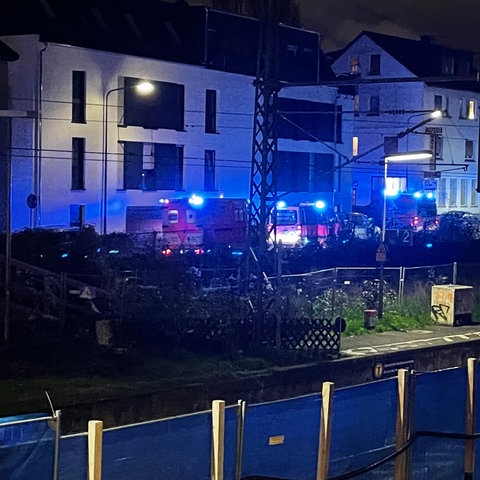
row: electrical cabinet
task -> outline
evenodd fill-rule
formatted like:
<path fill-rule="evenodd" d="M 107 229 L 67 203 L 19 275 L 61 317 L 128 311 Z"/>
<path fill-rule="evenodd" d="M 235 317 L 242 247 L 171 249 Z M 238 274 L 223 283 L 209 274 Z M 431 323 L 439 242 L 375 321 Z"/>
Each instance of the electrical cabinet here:
<path fill-rule="evenodd" d="M 436 285 L 432 286 L 431 295 L 431 315 L 433 320 L 440 325 L 446 325 L 455 326 L 468 324 L 472 323 L 472 314 L 474 303 L 474 292 L 472 286 L 451 284 L 449 285 Z"/>

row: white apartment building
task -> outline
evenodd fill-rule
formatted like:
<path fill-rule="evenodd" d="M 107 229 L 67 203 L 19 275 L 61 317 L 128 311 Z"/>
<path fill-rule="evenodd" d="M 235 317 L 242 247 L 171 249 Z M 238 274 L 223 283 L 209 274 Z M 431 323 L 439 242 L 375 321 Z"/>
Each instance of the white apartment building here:
<path fill-rule="evenodd" d="M 364 82 L 358 85 L 355 106 L 356 113 L 353 124 L 353 153 L 359 160 L 351 164 L 354 207 L 372 204 L 380 199 L 384 181 L 384 157 L 390 153 L 430 150 L 435 154 L 431 161 L 388 163 L 388 188 L 395 188 L 400 192 L 431 191 L 436 195 L 438 214 L 451 210 L 462 210 L 480 213 L 477 189 L 477 179 L 479 143 L 479 115 L 480 89 L 475 77 L 474 53 L 450 49 L 436 45 L 430 37 L 424 37 L 418 41 L 370 32 L 362 32 L 341 51 L 332 54 L 334 60 L 332 66 L 337 75 L 352 76 Z M 438 109 L 444 111 L 444 117 L 432 120 L 429 113 Z"/>
<path fill-rule="evenodd" d="M 1 87 L 7 94 L 6 116 L 10 115 L 11 135 L 8 146 L 11 168 L 11 218 L 12 232 L 26 227 L 93 225 L 100 233 L 125 231 L 128 206 L 158 206 L 163 199 L 188 197 L 193 194 L 215 197 L 248 198 L 250 190 L 255 91 L 253 75 L 238 60 L 226 68 L 228 57 L 210 55 L 210 62 L 184 62 L 133 54 L 59 41 L 45 34 L 4 35 L 0 33 L 0 41 L 19 55 L 18 60 L 5 63 Z M 340 210 L 349 211 L 351 207 L 351 183 L 349 174 L 334 168 L 350 154 L 353 96 L 339 95 L 337 88 L 314 86 L 282 89 L 279 94 L 279 105 L 284 119 L 278 145 L 279 190 L 283 192 L 287 201 L 304 201 L 322 198 Z M 286 40 L 284 51 L 292 55 L 310 55 L 318 76 L 318 53 L 301 43 L 313 39 L 318 47 L 318 35 L 291 28 L 295 36 Z M 139 96 L 134 86 L 140 81 L 150 81 L 155 89 L 150 95 Z M 293 56 L 289 65 L 288 58 L 283 69 L 299 73 Z M 239 17 L 217 12 L 218 16 L 237 22 Z M 298 113 L 305 109 L 314 113 L 301 120 Z M 294 43 L 299 32 L 308 36 Z M 210 22 L 215 20 L 215 12 L 209 11 Z M 318 81 L 309 73 L 304 80 Z M 25 112 L 25 117 L 18 117 L 18 112 Z"/>

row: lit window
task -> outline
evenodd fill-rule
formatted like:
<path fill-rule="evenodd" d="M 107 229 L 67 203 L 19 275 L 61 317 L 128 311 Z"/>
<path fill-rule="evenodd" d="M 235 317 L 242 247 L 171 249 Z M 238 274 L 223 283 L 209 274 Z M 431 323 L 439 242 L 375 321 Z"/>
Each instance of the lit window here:
<path fill-rule="evenodd" d="M 353 73 L 359 73 L 360 69 L 360 64 L 358 56 L 355 56 L 351 58 L 350 65 L 350 72 Z"/>
<path fill-rule="evenodd" d="M 468 103 L 468 107 L 467 118 L 470 120 L 475 120 L 476 116 L 475 115 L 475 101 L 473 100 L 469 100 Z"/>
<path fill-rule="evenodd" d="M 357 156 L 358 154 L 359 140 L 358 136 L 354 136 L 352 139 L 352 156 Z"/>

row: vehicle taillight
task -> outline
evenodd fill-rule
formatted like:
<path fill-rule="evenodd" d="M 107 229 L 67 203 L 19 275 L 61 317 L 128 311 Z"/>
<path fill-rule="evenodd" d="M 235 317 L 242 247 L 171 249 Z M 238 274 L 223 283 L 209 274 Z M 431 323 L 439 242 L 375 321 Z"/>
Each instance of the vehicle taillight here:
<path fill-rule="evenodd" d="M 412 222 L 413 226 L 418 226 L 420 222 L 420 218 L 418 216 L 414 216 Z"/>
<path fill-rule="evenodd" d="M 169 248 L 165 248 L 162 253 L 167 256 L 171 255 L 174 252 Z"/>

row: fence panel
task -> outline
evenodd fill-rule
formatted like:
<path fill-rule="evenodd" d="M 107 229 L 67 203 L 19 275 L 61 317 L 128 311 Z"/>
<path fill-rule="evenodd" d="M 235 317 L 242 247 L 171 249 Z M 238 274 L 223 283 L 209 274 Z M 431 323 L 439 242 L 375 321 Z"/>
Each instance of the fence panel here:
<path fill-rule="evenodd" d="M 466 418 L 465 414 L 466 398 L 466 376 L 465 369 L 453 368 L 447 370 L 420 374 L 416 377 L 414 419 L 414 432 L 427 431 L 458 433 L 464 433 Z M 421 437 L 415 441 L 413 451 L 413 465 L 414 479 L 419 480 L 463 478 L 463 466 L 465 450 L 465 440 L 431 437 Z"/>
<path fill-rule="evenodd" d="M 253 405 L 248 409 L 245 425 L 245 440 L 243 462 L 243 476 L 263 475 L 280 478 L 293 478 L 299 480 L 315 478 L 317 461 L 318 443 L 320 421 L 321 395 L 316 394 L 304 397 L 264 404 Z"/>
<path fill-rule="evenodd" d="M 51 480 L 53 476 L 55 456 L 55 425 L 48 423 L 54 419 L 44 414 L 31 414 L 25 415 L 8 417 L 0 419 L 0 479 L 11 480 Z"/>
<path fill-rule="evenodd" d="M 393 378 L 372 383 L 337 390 L 334 397 L 332 425 L 332 434 L 329 476 L 342 474 L 365 467 L 383 458 L 394 451 L 395 445 L 395 429 L 397 405 L 397 380 Z M 362 480 L 392 478 L 393 463 L 390 462 L 373 471 L 355 477 Z"/>
<path fill-rule="evenodd" d="M 60 439 L 59 480 L 85 480 L 88 475 L 88 440 L 87 433 L 83 433 L 81 434 L 65 436 Z"/>

